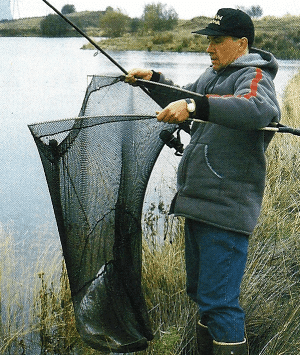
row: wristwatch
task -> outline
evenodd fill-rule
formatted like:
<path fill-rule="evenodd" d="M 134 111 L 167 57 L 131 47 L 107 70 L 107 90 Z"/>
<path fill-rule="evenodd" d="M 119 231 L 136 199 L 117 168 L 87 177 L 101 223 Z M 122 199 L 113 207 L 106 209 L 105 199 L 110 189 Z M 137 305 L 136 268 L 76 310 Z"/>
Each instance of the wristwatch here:
<path fill-rule="evenodd" d="M 186 98 L 185 100 L 187 104 L 187 111 L 189 112 L 189 116 L 192 117 L 194 116 L 196 109 L 196 105 L 194 100 L 189 98 Z"/>

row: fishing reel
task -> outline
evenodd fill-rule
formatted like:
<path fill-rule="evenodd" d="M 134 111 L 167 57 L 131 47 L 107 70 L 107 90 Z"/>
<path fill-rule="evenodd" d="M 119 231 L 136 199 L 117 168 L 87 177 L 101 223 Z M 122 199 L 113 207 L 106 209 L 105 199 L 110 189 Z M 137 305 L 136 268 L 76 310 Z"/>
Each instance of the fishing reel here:
<path fill-rule="evenodd" d="M 189 134 L 190 134 L 190 125 L 188 121 L 179 124 L 178 127 L 174 133 L 174 134 L 167 130 L 162 130 L 159 135 L 160 139 L 170 148 L 174 148 L 175 149 L 175 153 L 173 153 L 177 156 L 182 156 L 184 151 L 184 146 L 181 142 L 180 132 L 183 130 L 184 131 Z M 176 132 L 176 136 L 174 135 Z"/>

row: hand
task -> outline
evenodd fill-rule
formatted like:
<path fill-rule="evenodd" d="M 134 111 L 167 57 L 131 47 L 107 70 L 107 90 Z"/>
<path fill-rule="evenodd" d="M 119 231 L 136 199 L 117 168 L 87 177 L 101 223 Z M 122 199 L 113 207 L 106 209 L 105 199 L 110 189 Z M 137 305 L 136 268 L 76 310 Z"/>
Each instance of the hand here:
<path fill-rule="evenodd" d="M 151 80 L 153 73 L 151 70 L 147 69 L 146 69 L 137 68 L 130 70 L 126 76 L 125 77 L 125 82 L 129 83 L 130 84 L 135 84 L 136 80 L 138 79 Z"/>
<path fill-rule="evenodd" d="M 186 121 L 189 117 L 189 113 L 187 109 L 187 104 L 185 100 L 179 100 L 171 103 L 161 111 L 157 113 L 157 120 L 169 123 L 178 123 L 176 124 Z"/>

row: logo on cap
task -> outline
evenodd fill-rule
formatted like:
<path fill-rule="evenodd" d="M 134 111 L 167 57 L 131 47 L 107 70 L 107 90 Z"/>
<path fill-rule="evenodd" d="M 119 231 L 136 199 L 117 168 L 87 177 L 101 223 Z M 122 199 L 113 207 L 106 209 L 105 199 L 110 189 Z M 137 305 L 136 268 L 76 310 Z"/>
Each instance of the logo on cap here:
<path fill-rule="evenodd" d="M 221 25 L 221 21 L 223 17 L 224 16 L 221 16 L 217 14 L 211 21 L 210 23 L 215 24 L 220 26 Z"/>
<path fill-rule="evenodd" d="M 250 16 L 244 12 L 238 9 L 224 8 L 219 9 L 216 15 L 206 27 L 197 31 L 192 31 L 195 33 L 210 36 L 230 36 L 239 38 L 246 37 L 248 40 L 249 47 L 251 47 L 253 43 L 254 39 L 254 26 Z"/>

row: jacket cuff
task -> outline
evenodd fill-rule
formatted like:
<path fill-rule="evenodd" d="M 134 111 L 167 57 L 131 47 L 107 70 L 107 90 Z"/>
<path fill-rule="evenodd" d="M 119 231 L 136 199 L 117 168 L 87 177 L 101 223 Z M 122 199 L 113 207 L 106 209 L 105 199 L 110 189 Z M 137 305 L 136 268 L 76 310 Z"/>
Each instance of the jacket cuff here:
<path fill-rule="evenodd" d="M 200 119 L 204 121 L 208 121 L 209 119 L 209 101 L 207 96 L 201 96 L 203 97 L 195 98 L 194 98 L 196 106 L 195 118 L 196 118 Z"/>
<path fill-rule="evenodd" d="M 152 73 L 151 81 L 158 82 L 159 82 L 161 73 L 159 72 L 155 72 L 157 71 L 152 70 L 153 74 Z"/>

